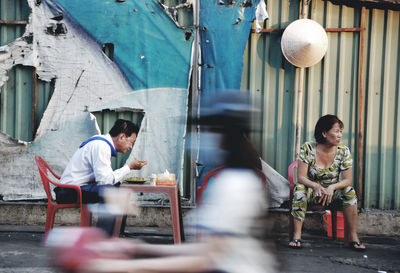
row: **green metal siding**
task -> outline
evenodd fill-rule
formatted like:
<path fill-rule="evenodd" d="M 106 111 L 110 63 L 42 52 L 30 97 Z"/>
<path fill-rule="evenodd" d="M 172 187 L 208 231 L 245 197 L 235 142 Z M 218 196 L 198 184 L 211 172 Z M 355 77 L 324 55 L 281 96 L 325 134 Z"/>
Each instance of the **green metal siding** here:
<path fill-rule="evenodd" d="M 35 79 L 34 78 L 34 68 L 25 66 L 18 65 L 8 71 L 8 81 L 1 87 L 0 100 L 0 130 L 14 138 L 24 141 L 31 141 L 34 139 L 34 135 L 40 123 L 40 121 L 54 91 L 54 84 Z M 33 124 L 33 103 L 34 81 L 35 80 L 37 81 L 36 112 L 36 125 Z"/>
<path fill-rule="evenodd" d="M 27 3 L 27 0 L 0 0 L 0 19 L 10 21 L 28 21 L 28 18 L 31 11 Z M 4 45 L 9 43 L 13 41 L 18 37 L 22 36 L 25 30 L 25 24 L 0 24 L 0 45 Z"/>
<path fill-rule="evenodd" d="M 366 22 L 363 77 L 364 81 L 364 106 L 363 191 L 362 206 L 366 208 L 400 209 L 400 143 L 399 134 L 400 130 L 399 89 L 400 64 L 399 57 L 399 11 L 366 10 Z M 299 71 L 285 60 L 281 52 L 280 41 L 282 32 L 277 31 L 260 34 L 251 33 L 244 57 L 244 67 L 242 81 L 242 89 L 250 91 L 256 102 L 261 98 L 263 112 L 261 118 L 254 118 L 253 123 L 254 128 L 262 127 L 261 131 L 253 133 L 252 138 L 261 153 L 264 160 L 284 176 L 287 177 L 287 167 L 294 158 L 295 126 L 295 118 Z M 313 139 L 314 126 L 319 117 L 329 113 L 338 115 L 345 123 L 343 143 L 351 149 L 354 160 L 353 184 L 357 186 L 358 132 L 359 79 L 360 31 L 342 32 L 329 31 L 328 36 L 328 52 L 322 61 L 313 67 L 306 69 L 304 93 L 301 142 Z M 360 28 L 361 8 L 353 8 L 333 4 L 327 1 L 316 0 L 310 1 L 309 18 L 316 21 L 326 28 Z M 266 1 L 270 19 L 266 21 L 264 29 L 282 29 L 299 17 L 301 1 L 273 1 Z"/>
<path fill-rule="evenodd" d="M 399 34 L 400 12 L 396 11 L 374 10 L 368 10 L 367 23 L 367 36 L 365 66 L 366 75 L 364 84 L 366 88 L 366 110 L 365 119 L 366 123 L 365 157 L 364 186 L 365 190 L 364 199 L 366 206 L 386 209 L 395 208 L 400 209 L 400 178 L 399 174 L 400 164 L 400 136 L 399 81 L 400 72 L 399 55 Z"/>
<path fill-rule="evenodd" d="M 37 120 L 36 125 L 36 129 L 37 129 L 39 125 L 45 111 L 47 107 L 54 92 L 55 83 L 54 80 L 50 82 L 45 82 L 41 80 L 37 79 L 37 94 L 36 105 L 37 103 L 36 110 L 36 118 Z"/>
<path fill-rule="evenodd" d="M 0 118 L 1 116 L 0 126 L 0 130 L 17 139 L 25 141 L 32 141 L 32 117 L 33 101 L 32 97 L 33 83 L 33 70 L 20 66 L 16 66 L 8 72 L 8 81 L 2 86 L 1 90 Z"/>
<path fill-rule="evenodd" d="M 102 134 L 107 134 L 114 124 L 117 119 L 123 119 L 131 121 L 139 126 L 140 129 L 141 122 L 144 116 L 144 112 L 136 111 L 138 112 L 130 111 L 122 111 L 104 110 L 100 112 L 91 112 L 96 117 L 97 123 L 99 127 Z M 124 154 L 118 153 L 117 156 L 112 158 L 112 167 L 114 170 L 123 167 L 131 152 Z"/>
<path fill-rule="evenodd" d="M 33 141 L 35 133 L 40 123 L 40 121 L 54 91 L 54 83 L 50 83 L 38 80 L 33 67 L 18 65 L 7 71 L 8 79 L 1 88 L 0 99 L 0 130 L 14 138 L 26 141 Z M 26 0 L 0 0 L 0 7 L 0 42 L 1 45 L 8 44 L 24 34 L 26 24 L 31 11 Z M 34 104 L 34 94 L 36 91 L 36 100 Z"/>

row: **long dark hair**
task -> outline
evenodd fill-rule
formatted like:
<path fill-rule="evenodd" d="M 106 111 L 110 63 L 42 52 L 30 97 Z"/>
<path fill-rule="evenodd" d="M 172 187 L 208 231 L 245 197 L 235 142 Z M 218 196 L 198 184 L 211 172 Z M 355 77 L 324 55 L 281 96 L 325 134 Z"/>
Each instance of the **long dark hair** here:
<path fill-rule="evenodd" d="M 228 167 L 235 168 L 262 169 L 260 157 L 250 141 L 247 133 L 239 129 L 235 128 L 228 128 L 225 132 L 222 145 L 228 152 L 225 165 Z"/>
<path fill-rule="evenodd" d="M 203 108 L 203 114 L 200 118 L 199 125 L 204 125 L 213 131 L 222 134 L 222 139 L 221 148 L 226 151 L 225 162 L 221 162 L 221 165 L 234 168 L 262 169 L 259 155 L 249 140 L 249 136 L 251 120 L 251 114 L 254 110 L 250 104 L 248 93 L 240 91 L 224 91 L 212 99 L 208 106 Z"/>

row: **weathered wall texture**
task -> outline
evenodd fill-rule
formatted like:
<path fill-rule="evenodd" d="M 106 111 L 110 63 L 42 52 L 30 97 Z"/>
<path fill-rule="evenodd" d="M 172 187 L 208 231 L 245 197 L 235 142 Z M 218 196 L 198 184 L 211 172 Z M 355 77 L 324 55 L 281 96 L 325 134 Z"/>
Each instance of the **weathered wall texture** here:
<path fill-rule="evenodd" d="M 30 65 L 36 68 L 39 79 L 46 81 L 55 80 L 55 90 L 42 119 L 33 143 L 21 144 L 4 134 L 0 134 L 0 193 L 4 200 L 39 199 L 45 196 L 34 159 L 35 154 L 42 156 L 57 173 L 61 174 L 69 159 L 82 141 L 98 132 L 96 124 L 89 112 L 105 109 L 139 109 L 145 113 L 140 133 L 130 156 L 149 160 L 149 166 L 133 175 L 147 176 L 152 173 L 158 173 L 167 169 L 180 175 L 183 155 L 187 99 L 187 88 L 169 86 L 132 91 L 132 87 L 115 63 L 108 59 L 101 49 L 101 45 L 93 39 L 65 12 L 62 20 L 67 30 L 66 34 L 46 34 L 47 25 L 55 20 L 49 20 L 55 16 L 50 1 L 43 1 L 39 6 L 32 0 L 28 1 L 32 11 L 24 36 L 9 44 L 0 48 L 0 86 L 7 80 L 6 71 L 16 64 Z M 187 46 L 185 59 L 190 60 L 191 41 Z M 187 72 L 178 76 L 188 82 L 189 67 L 187 63 Z M 34 37 L 32 43 L 27 42 L 26 36 Z M 163 12 L 160 16 L 170 21 L 171 19 Z"/>

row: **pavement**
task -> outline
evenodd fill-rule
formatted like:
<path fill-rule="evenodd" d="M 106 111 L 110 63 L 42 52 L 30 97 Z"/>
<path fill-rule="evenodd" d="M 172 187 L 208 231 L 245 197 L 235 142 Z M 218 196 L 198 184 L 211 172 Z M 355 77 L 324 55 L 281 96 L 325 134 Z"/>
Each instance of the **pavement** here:
<path fill-rule="evenodd" d="M 312 233 L 303 233 L 303 249 L 292 249 L 287 247 L 288 237 L 286 233 L 275 233 L 271 235 L 277 258 L 280 262 L 279 272 L 285 273 L 294 272 L 316 272 L 320 273 L 341 272 L 345 273 L 364 272 L 400 272 L 400 237 L 359 236 L 369 249 L 365 252 L 356 252 L 344 247 L 342 239 L 335 240 L 327 237 L 322 234 Z M 31 226 L 9 226 L 1 225 L 0 230 L 0 273 L 51 273 L 58 272 L 51 265 L 48 249 L 43 244 L 43 227 Z M 168 228 L 139 228 L 128 228 L 128 237 L 138 238 L 150 243 L 173 244 L 172 230 Z"/>

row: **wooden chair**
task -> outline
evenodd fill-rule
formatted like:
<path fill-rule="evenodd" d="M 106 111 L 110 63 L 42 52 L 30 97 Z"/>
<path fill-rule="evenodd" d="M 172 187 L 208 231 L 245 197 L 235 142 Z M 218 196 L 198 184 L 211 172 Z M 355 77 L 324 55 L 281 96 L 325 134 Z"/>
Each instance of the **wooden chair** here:
<path fill-rule="evenodd" d="M 290 183 L 290 187 L 289 210 L 289 238 L 290 242 L 293 238 L 294 228 L 294 220 L 291 214 L 292 208 L 292 203 L 294 187 L 297 182 L 297 175 L 298 161 L 296 160 L 290 164 L 288 168 L 288 179 Z M 343 208 L 340 204 L 340 206 L 332 204 L 328 206 L 316 205 L 309 205 L 307 208 L 308 211 L 324 211 L 328 209 L 331 210 L 332 216 L 332 226 L 331 224 L 332 232 L 332 237 L 336 239 L 337 237 L 337 212 Z M 344 221 L 344 243 L 347 244 L 348 242 L 348 231 L 346 225 L 346 221 Z"/>
<path fill-rule="evenodd" d="M 45 229 L 45 236 L 53 228 L 54 224 L 55 214 L 58 209 L 69 208 L 80 208 L 81 214 L 81 226 L 90 226 L 90 213 L 86 205 L 82 203 L 82 193 L 80 187 L 75 185 L 66 185 L 55 182 L 51 180 L 49 176 L 49 172 L 57 179 L 61 179 L 58 175 L 54 173 L 45 161 L 39 156 L 35 156 L 35 160 L 37 164 L 42 182 L 48 199 L 47 211 Z M 76 203 L 66 204 L 58 204 L 53 198 L 51 194 L 51 190 L 50 183 L 57 187 L 69 188 L 76 189 L 78 197 Z"/>
<path fill-rule="evenodd" d="M 290 183 L 289 209 L 289 241 L 293 240 L 294 226 L 294 220 L 292 214 L 291 215 L 292 209 L 292 204 L 294 187 L 297 182 L 297 175 L 298 161 L 296 160 L 289 165 L 288 172 L 288 179 Z M 336 239 L 337 237 L 336 230 L 337 232 L 337 212 L 342 210 L 342 205 L 337 205 L 332 204 L 328 206 L 316 205 L 310 205 L 307 207 L 307 211 L 324 211 L 328 209 L 332 212 L 332 237 Z M 344 221 L 344 243 L 347 244 L 348 242 L 348 231 L 346 225 L 346 221 Z"/>
<path fill-rule="evenodd" d="M 208 172 L 204 177 L 202 181 L 202 185 L 197 188 L 197 205 L 201 204 L 203 200 L 203 193 L 206 189 L 208 185 L 210 178 L 215 178 L 219 172 L 225 168 L 227 167 L 223 166 L 220 166 L 222 167 L 218 167 Z M 265 175 L 262 171 L 258 169 L 254 169 L 260 177 L 262 179 L 264 186 L 265 187 L 267 180 L 266 176 Z"/>

